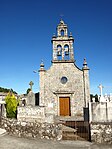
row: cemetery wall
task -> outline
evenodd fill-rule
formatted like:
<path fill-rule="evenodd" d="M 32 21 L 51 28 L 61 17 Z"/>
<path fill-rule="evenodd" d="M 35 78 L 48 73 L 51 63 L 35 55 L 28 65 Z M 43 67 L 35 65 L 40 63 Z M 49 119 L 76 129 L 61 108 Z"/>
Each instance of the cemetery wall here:
<path fill-rule="evenodd" d="M 94 102 L 90 102 L 89 105 L 90 120 L 90 122 L 112 122 L 112 102 L 98 102 L 92 103 Z"/>
<path fill-rule="evenodd" d="M 34 106 L 26 106 L 22 107 L 20 105 L 17 109 L 17 119 L 20 121 L 31 121 L 44 122 L 45 120 L 44 107 Z"/>
<path fill-rule="evenodd" d="M 99 122 L 94 123 L 96 122 L 92 123 L 91 124 L 91 141 L 93 142 L 105 144 L 112 144 L 112 123 L 111 122 L 109 123 L 110 122 L 106 123 L 102 122 L 103 123 Z"/>
<path fill-rule="evenodd" d="M 50 123 L 54 123 L 54 116 L 51 114 L 47 114 L 45 111 L 45 107 L 43 106 L 34 106 L 28 105 L 30 106 L 25 106 L 23 107 L 19 106 L 17 110 L 17 118 L 19 121 L 23 121 L 36 122 L 43 123 L 45 122 Z"/>
<path fill-rule="evenodd" d="M 19 121 L 15 119 L 10 119 L 2 117 L 1 126 L 3 128 L 11 135 L 13 135 L 19 137 L 35 138 L 39 138 L 43 139 L 43 138 L 47 139 L 56 140 L 61 140 L 62 138 L 62 126 L 61 124 L 53 123 L 45 123 L 33 122 L 23 121 Z"/>

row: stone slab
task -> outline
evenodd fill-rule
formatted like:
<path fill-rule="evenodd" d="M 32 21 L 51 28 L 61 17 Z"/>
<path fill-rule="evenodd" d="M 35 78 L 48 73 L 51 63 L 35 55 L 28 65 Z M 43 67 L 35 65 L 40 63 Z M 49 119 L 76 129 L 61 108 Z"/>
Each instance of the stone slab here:
<path fill-rule="evenodd" d="M 31 91 L 30 91 L 27 96 L 27 98 L 26 105 L 30 105 L 35 106 L 35 94 Z"/>

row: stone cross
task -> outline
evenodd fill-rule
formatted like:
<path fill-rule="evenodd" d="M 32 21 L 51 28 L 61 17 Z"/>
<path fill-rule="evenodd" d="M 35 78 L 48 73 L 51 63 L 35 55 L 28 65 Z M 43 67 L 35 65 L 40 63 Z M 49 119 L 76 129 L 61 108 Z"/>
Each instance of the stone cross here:
<path fill-rule="evenodd" d="M 101 84 L 97 87 L 100 89 L 100 95 L 103 96 L 103 88 L 104 88 Z"/>
<path fill-rule="evenodd" d="M 32 91 L 32 87 L 34 84 L 31 80 L 30 83 L 29 83 L 31 91 Z"/>

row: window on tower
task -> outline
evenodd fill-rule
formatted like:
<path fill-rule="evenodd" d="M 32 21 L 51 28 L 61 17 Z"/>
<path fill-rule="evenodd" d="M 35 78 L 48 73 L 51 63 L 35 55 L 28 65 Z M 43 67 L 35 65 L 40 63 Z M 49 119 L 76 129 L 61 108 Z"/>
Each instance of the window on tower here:
<path fill-rule="evenodd" d="M 69 60 L 69 47 L 70 46 L 66 45 L 64 47 L 65 59 L 64 57 L 65 60 Z"/>
<path fill-rule="evenodd" d="M 65 55 L 69 55 L 69 46 L 67 45 L 64 46 L 65 54 Z"/>
<path fill-rule="evenodd" d="M 64 30 L 61 30 L 61 36 L 64 36 Z"/>
<path fill-rule="evenodd" d="M 61 45 L 58 45 L 57 48 L 57 56 L 58 60 L 61 60 L 62 56 L 62 49 Z"/>

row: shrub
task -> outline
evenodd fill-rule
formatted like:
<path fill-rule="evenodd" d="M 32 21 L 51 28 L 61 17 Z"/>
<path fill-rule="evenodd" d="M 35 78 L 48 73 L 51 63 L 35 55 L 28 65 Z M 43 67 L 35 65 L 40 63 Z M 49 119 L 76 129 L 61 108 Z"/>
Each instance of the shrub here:
<path fill-rule="evenodd" d="M 17 116 L 17 107 L 19 103 L 19 102 L 18 98 L 17 100 L 14 94 L 10 92 L 9 92 L 6 97 L 5 99 L 6 105 L 6 114 L 8 118 L 16 118 Z"/>

